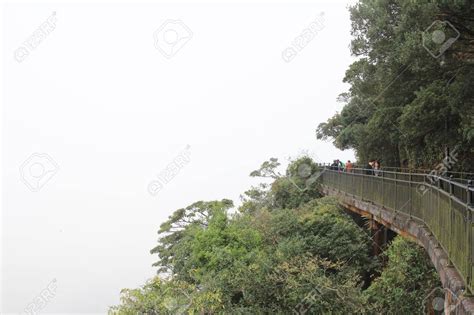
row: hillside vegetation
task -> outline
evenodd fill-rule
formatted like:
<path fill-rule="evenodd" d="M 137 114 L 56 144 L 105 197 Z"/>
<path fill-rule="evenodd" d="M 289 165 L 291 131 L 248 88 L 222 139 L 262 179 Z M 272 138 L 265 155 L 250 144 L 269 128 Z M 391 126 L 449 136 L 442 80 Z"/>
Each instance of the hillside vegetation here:
<path fill-rule="evenodd" d="M 317 182 L 307 189 L 302 190 L 297 186 L 298 176 L 292 177 L 290 170 L 311 162 L 310 158 L 304 157 L 290 163 L 287 176 L 276 178 L 271 184 L 256 186 L 244 193 L 242 206 L 234 214 L 228 211 L 233 205 L 231 200 L 199 201 L 185 208 L 176 210 L 159 229 L 159 243 L 151 252 L 158 254 L 159 259 L 155 264 L 160 273 L 141 288 L 122 290 L 121 304 L 110 309 L 110 313 L 125 314 L 289 314 L 293 312 L 316 314 L 378 313 L 382 310 L 402 310 L 421 311 L 423 299 L 439 283 L 437 275 L 423 249 L 414 243 L 398 237 L 386 251 L 387 259 L 371 256 L 372 239 L 365 226 L 358 226 L 333 198 L 319 196 Z M 272 174 L 278 163 L 276 159 L 266 162 L 253 175 Z"/>
<path fill-rule="evenodd" d="M 371 256 L 372 239 L 366 228 L 357 224 L 333 199 L 321 196 L 317 182 L 305 182 L 297 175 L 303 164 L 311 174 L 317 171 L 317 165 L 306 156 L 291 162 L 284 175 L 275 172 L 280 163 L 274 158 L 263 163 L 251 176 L 265 178 L 263 183 L 243 193 L 241 205 L 235 210 L 232 200 L 199 201 L 176 211 L 160 227 L 158 245 L 150 251 L 157 256 L 158 275 L 138 289 L 123 289 L 120 305 L 111 307 L 109 312 L 120 314 L 372 314 L 423 314 L 423 300 L 431 290 L 439 285 L 439 279 L 423 249 L 410 241 L 397 236 L 380 257 Z M 369 159 L 379 159 L 384 166 L 434 168 L 449 157 L 449 169 L 455 171 L 474 171 L 474 27 L 474 7 L 471 1 L 419 0 L 360 0 L 350 8 L 352 27 L 351 53 L 358 58 L 347 70 L 344 79 L 351 87 L 337 99 L 344 104 L 343 110 L 318 126 L 315 133 L 319 139 L 331 140 L 338 149 L 355 149 L 359 164 L 365 165 Z"/>

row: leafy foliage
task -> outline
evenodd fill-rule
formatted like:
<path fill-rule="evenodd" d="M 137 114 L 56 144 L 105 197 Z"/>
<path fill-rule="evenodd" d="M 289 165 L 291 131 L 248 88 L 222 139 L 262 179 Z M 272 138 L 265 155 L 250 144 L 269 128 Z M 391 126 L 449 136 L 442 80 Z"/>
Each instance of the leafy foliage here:
<path fill-rule="evenodd" d="M 382 261 L 370 255 L 371 240 L 366 231 L 354 223 L 333 198 L 321 197 L 317 181 L 319 167 L 309 157 L 302 157 L 291 162 L 283 175 L 277 171 L 281 165 L 275 157 L 267 161 L 249 175 L 273 181 L 249 188 L 242 197 L 242 203 L 237 212 L 231 214 L 232 201 L 225 199 L 218 201 L 200 201 L 174 212 L 160 227 L 158 245 L 150 251 L 158 256 L 158 275 L 139 289 L 122 289 L 121 304 L 110 308 L 110 314 L 287 314 L 291 313 L 326 314 L 367 313 L 412 314 L 420 310 L 423 299 L 440 282 L 424 250 L 413 242 L 397 237 L 388 248 Z M 339 149 L 355 148 L 360 161 L 377 158 L 387 165 L 400 165 L 402 160 L 408 159 L 411 166 L 432 167 L 442 160 L 447 150 L 457 148 L 457 170 L 472 171 L 474 163 L 474 91 L 469 84 L 474 79 L 473 8 L 469 1 L 450 1 L 361 0 L 351 8 L 352 36 L 351 51 L 358 59 L 348 68 L 344 80 L 352 87 L 338 99 L 346 104 L 342 111 L 317 127 L 317 138 L 332 139 Z M 438 58 L 432 57 L 422 44 L 427 35 L 424 31 L 436 20 L 448 20 L 460 33 L 460 37 Z"/>
<path fill-rule="evenodd" d="M 370 242 L 366 235 L 336 203 L 333 199 L 324 197 L 308 203 L 298 209 L 261 209 L 254 214 L 242 213 L 231 216 L 227 214 L 223 202 L 211 202 L 215 206 L 206 218 L 206 224 L 191 222 L 179 230 L 181 234 L 170 247 L 184 251 L 187 255 L 177 254 L 170 260 L 168 251 L 157 251 L 161 261 L 167 258 L 167 265 L 171 264 L 172 276 L 165 281 L 157 277 L 140 289 L 122 291 L 122 305 L 110 309 L 121 314 L 128 314 L 133 311 L 167 313 L 184 304 L 188 313 L 240 313 L 290 313 L 295 309 L 302 308 L 317 312 L 331 312 L 340 313 L 362 308 L 363 300 L 360 290 L 363 273 L 372 267 L 369 252 Z M 183 209 L 179 209 L 169 219 L 174 222 Z M 169 224 L 164 224 L 160 230 L 168 230 Z M 174 265 L 185 266 L 178 269 Z"/>
<path fill-rule="evenodd" d="M 273 184 L 262 184 L 258 187 L 253 187 L 244 193 L 243 204 L 239 211 L 246 212 L 244 211 L 253 212 L 257 207 L 278 208 L 295 208 L 313 199 L 321 196 L 318 187 L 317 179 L 320 169 L 312 159 L 306 156 L 303 156 L 291 162 L 288 166 L 285 175 L 281 175 L 277 169 L 280 165 L 277 158 L 273 158 L 264 162 L 258 170 L 251 172 L 250 176 L 255 177 L 270 178 L 274 179 Z"/>
<path fill-rule="evenodd" d="M 411 310 L 420 303 L 420 292 L 424 292 L 436 282 L 436 276 L 425 255 L 415 244 L 397 240 L 388 251 L 388 265 L 366 291 L 366 282 L 380 266 L 379 259 L 370 255 L 371 240 L 366 230 L 355 223 L 338 204 L 337 200 L 327 197 L 310 199 L 311 193 L 304 190 L 297 190 L 280 185 L 279 181 L 286 180 L 291 183 L 289 178 L 298 165 L 316 165 L 304 157 L 289 164 L 286 177 L 278 177 L 264 190 L 247 194 L 247 204 L 253 203 L 252 212 L 246 207 L 231 215 L 228 211 L 234 204 L 228 199 L 207 202 L 201 201 L 176 211 L 160 227 L 158 245 L 151 251 L 159 256 L 157 265 L 160 274 L 138 289 L 123 289 L 121 295 L 121 304 L 110 308 L 110 314 L 174 314 L 178 313 L 197 314 L 286 314 L 294 312 L 317 314 L 326 313 L 344 314 L 351 313 L 377 312 L 386 308 L 396 310 L 403 301 L 410 300 L 402 310 Z M 281 197 L 284 208 L 276 201 Z"/>
<path fill-rule="evenodd" d="M 159 256 L 157 264 L 159 275 L 140 288 L 122 290 L 120 305 L 111 307 L 110 314 L 247 314 L 332 313 L 336 314 L 378 312 L 386 308 L 395 310 L 404 302 L 406 310 L 419 305 L 422 294 L 436 283 L 436 275 L 425 254 L 416 244 L 398 238 L 388 252 L 388 265 L 380 271 L 381 275 L 365 290 L 368 281 L 381 266 L 378 258 L 371 256 L 372 241 L 367 230 L 355 223 L 334 198 L 320 196 L 314 183 L 310 181 L 310 189 L 299 189 L 295 173 L 301 165 L 310 166 L 309 170 L 317 171 L 317 165 L 306 156 L 290 163 L 284 176 L 277 175 L 272 183 L 255 188 L 247 192 L 243 204 L 237 212 L 232 214 L 228 211 L 233 205 L 232 201 L 225 199 L 218 201 L 199 201 L 185 208 L 176 210 L 159 228 L 159 243 L 151 252 Z M 272 159 L 252 175 L 277 174 L 278 160 Z"/>
<path fill-rule="evenodd" d="M 160 260 L 153 265 L 159 267 L 159 272 L 164 273 L 168 272 L 179 275 L 183 275 L 181 270 L 189 268 L 189 255 L 188 246 L 192 240 L 191 237 L 194 231 L 208 227 L 210 218 L 223 213 L 234 205 L 231 200 L 224 199 L 220 201 L 204 202 L 202 201 L 196 202 L 186 208 L 178 209 L 170 216 L 168 220 L 161 224 L 158 234 L 160 235 L 160 241 L 158 245 L 150 251 L 153 254 L 159 254 Z M 188 277 L 184 280 L 190 280 Z"/>
<path fill-rule="evenodd" d="M 442 285 L 424 250 L 412 241 L 397 236 L 384 254 L 387 256 L 388 262 L 381 274 L 364 293 L 367 300 L 368 309 L 374 313 L 405 314 L 422 313 L 423 307 L 423 301 L 434 287 Z"/>
<path fill-rule="evenodd" d="M 184 230 L 190 237 L 177 240 L 190 253 L 186 257 L 188 269 L 174 269 L 180 271 L 167 279 L 156 276 L 140 289 L 122 289 L 121 304 L 110 309 L 110 314 L 227 314 L 268 313 L 285 314 L 295 312 L 316 314 L 325 313 L 373 313 L 401 311 L 406 314 L 417 308 L 428 291 L 439 282 L 435 272 L 423 250 L 414 243 L 397 237 L 387 251 L 388 263 L 381 271 L 381 275 L 364 291 L 364 275 L 373 271 L 379 265 L 376 259 L 369 255 L 371 243 L 364 230 L 355 224 L 332 198 L 324 197 L 312 201 L 296 209 L 260 209 L 257 213 L 229 216 L 224 209 L 212 212 L 204 226 Z"/>
<path fill-rule="evenodd" d="M 350 90 L 339 97 L 346 104 L 342 111 L 317 127 L 318 139 L 332 139 L 335 146 L 341 149 L 354 148 L 361 162 L 376 158 L 381 159 L 385 165 L 398 166 L 406 159 L 411 166 L 431 168 L 443 160 L 448 147 L 452 152 L 457 147 L 457 162 L 454 169 L 473 172 L 474 156 L 474 90 L 470 87 L 474 76 L 474 22 L 472 18 L 474 11 L 471 1 L 449 1 L 361 0 L 350 9 L 351 14 L 353 39 L 351 46 L 352 53 L 360 58 L 347 69 L 344 81 L 351 85 Z M 436 21 L 448 21 L 461 35 L 439 58 L 434 58 L 428 51 L 439 47 L 432 47 L 426 43 L 433 35 L 433 29 L 428 28 Z M 442 34 L 449 35 L 449 29 Z"/>

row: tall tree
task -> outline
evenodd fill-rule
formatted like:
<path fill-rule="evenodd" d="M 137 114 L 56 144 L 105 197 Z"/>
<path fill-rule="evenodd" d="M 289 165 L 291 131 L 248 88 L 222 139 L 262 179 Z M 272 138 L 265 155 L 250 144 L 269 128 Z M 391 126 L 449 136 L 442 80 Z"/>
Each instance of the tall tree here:
<path fill-rule="evenodd" d="M 186 271 L 189 267 L 187 258 L 190 254 L 190 245 L 195 233 L 207 227 L 212 217 L 224 213 L 233 206 L 233 201 L 226 199 L 219 201 L 209 201 L 211 202 L 199 201 L 194 203 L 184 208 L 176 210 L 165 222 L 161 224 L 158 233 L 160 237 L 158 245 L 151 250 L 151 254 L 158 254 L 160 260 L 152 265 L 159 267 L 158 272 L 168 274 L 175 275 L 186 280 L 191 280 Z"/>
<path fill-rule="evenodd" d="M 351 52 L 359 58 L 347 69 L 344 81 L 350 84 L 350 89 L 339 98 L 346 103 L 342 111 L 317 127 L 318 139 L 332 139 L 336 147 L 343 149 L 354 148 L 361 162 L 374 158 L 382 159 L 385 165 L 399 166 L 405 158 L 414 167 L 432 167 L 441 162 L 448 152 L 455 149 L 457 163 L 453 166 L 459 170 L 474 170 L 474 91 L 471 83 L 474 77 L 474 4 L 470 1 L 453 1 L 361 0 L 351 8 L 352 32 Z"/>

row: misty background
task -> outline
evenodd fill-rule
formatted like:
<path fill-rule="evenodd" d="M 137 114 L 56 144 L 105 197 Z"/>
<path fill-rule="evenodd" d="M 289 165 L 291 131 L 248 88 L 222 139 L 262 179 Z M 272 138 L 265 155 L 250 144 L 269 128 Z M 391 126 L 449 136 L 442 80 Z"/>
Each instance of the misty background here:
<path fill-rule="evenodd" d="M 2 297 L 1 314 L 21 314 L 54 281 L 54 292 L 41 313 L 105 313 L 109 305 L 118 304 L 120 289 L 140 286 L 157 271 L 151 265 L 158 258 L 148 253 L 156 244 L 159 225 L 175 210 L 199 200 L 231 199 L 239 206 L 239 195 L 260 180 L 247 176 L 269 157 L 277 157 L 286 166 L 288 159 L 306 153 L 319 162 L 354 159 L 353 151 L 339 151 L 329 143 L 315 140 L 315 127 L 343 107 L 335 99 L 349 87 L 341 81 L 348 66 L 354 60 L 349 51 L 350 36 L 349 1 L 328 1 L 311 3 L 258 3 L 94 4 L 5 4 L 3 10 L 2 210 Z M 159 37 L 168 20 L 179 21 L 187 33 L 186 41 L 178 51 L 167 52 L 162 40 L 172 42 L 174 38 Z M 163 182 L 163 172 L 184 150 L 189 159 Z M 290 60 L 284 54 L 310 30 L 312 37 Z M 150 189 L 150 182 L 159 180 L 162 184 L 158 191 Z"/>

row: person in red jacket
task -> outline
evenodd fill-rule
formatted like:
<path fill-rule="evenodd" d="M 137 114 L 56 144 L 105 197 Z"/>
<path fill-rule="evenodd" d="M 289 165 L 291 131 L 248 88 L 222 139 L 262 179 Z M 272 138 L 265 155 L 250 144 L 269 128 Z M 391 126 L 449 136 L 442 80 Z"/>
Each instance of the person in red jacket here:
<path fill-rule="evenodd" d="M 348 172 L 352 172 L 353 165 L 350 160 L 348 160 L 345 166 L 346 167 L 346 171 Z"/>

